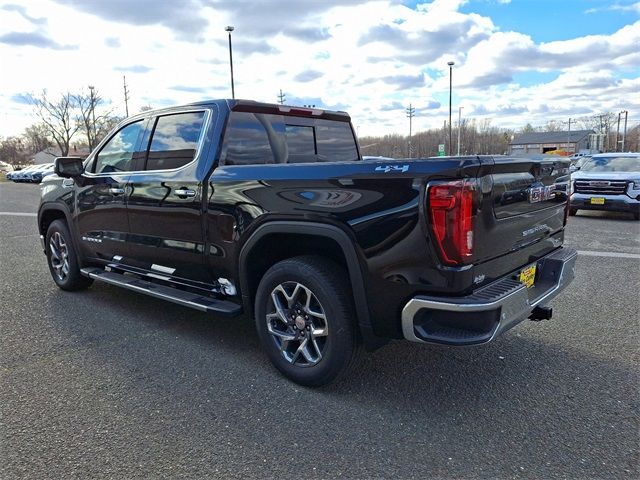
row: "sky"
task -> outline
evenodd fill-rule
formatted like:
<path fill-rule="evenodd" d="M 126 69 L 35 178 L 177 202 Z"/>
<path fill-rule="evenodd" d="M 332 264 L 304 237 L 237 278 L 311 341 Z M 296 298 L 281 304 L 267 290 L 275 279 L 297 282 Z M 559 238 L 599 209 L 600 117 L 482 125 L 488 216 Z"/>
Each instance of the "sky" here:
<path fill-rule="evenodd" d="M 275 103 L 281 89 L 286 103 L 349 111 L 359 135 L 408 134 L 407 106 L 414 106 L 413 131 L 442 126 L 449 113 L 449 61 L 455 62 L 452 71 L 454 123 L 461 107 L 462 117 L 491 121 L 491 125 L 514 128 L 593 115 L 628 110 L 630 122 L 640 122 L 640 0 L 435 0 L 431 1 L 291 0 L 267 1 L 215 0 L 0 0 L 0 136 L 16 135 L 36 121 L 27 97 L 46 89 L 50 97 L 95 86 L 113 113 L 124 116 L 123 75 L 129 88 L 129 113 L 137 113 L 143 105 L 158 108 L 215 98 L 231 98 L 227 24 L 232 26 L 235 97 Z"/>

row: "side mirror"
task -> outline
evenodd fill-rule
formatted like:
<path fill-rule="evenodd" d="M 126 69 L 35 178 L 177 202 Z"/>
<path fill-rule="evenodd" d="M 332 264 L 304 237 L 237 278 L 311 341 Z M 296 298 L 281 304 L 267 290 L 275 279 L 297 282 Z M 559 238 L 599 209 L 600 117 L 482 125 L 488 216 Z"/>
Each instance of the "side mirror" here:
<path fill-rule="evenodd" d="M 78 157 L 57 157 L 55 160 L 55 165 L 54 170 L 57 175 L 64 178 L 72 178 L 80 176 L 84 172 L 83 163 L 83 159 Z"/>

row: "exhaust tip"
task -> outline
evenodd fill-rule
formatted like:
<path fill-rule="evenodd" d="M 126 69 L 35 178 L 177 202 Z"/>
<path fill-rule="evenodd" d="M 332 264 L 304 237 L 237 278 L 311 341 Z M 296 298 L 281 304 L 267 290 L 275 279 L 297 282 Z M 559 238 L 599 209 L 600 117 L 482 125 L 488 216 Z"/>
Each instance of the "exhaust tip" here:
<path fill-rule="evenodd" d="M 552 318 L 553 312 L 552 307 L 544 306 L 536 306 L 529 317 L 530 320 L 535 321 L 548 320 Z"/>

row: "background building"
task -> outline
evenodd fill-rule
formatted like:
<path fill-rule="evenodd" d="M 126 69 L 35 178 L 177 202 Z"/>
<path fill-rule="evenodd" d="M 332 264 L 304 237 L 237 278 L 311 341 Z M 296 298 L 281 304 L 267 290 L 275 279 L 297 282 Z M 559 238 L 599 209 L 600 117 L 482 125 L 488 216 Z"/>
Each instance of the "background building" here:
<path fill-rule="evenodd" d="M 597 149 L 596 145 L 591 145 L 592 136 L 596 133 L 592 130 L 576 130 L 577 131 L 529 132 L 516 135 L 509 145 L 509 154 L 528 153 L 533 153 L 542 154 L 551 151 L 558 150 L 562 150 L 566 151 L 570 154 L 586 150 Z"/>

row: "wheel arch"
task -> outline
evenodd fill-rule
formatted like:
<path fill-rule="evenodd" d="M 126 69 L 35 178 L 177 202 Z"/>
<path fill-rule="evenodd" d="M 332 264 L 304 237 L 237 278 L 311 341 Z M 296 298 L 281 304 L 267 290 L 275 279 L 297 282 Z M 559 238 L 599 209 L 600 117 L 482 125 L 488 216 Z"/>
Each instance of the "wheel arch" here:
<path fill-rule="evenodd" d="M 327 257 L 344 266 L 348 271 L 360 334 L 367 348 L 374 349 L 387 342 L 373 334 L 365 289 L 364 276 L 358 256 L 354 246 L 354 242 L 345 231 L 334 225 L 320 223 L 299 221 L 273 221 L 257 228 L 243 245 L 239 255 L 239 278 L 244 310 L 253 315 L 253 304 L 256 290 L 262 276 L 270 266 L 284 259 L 305 254 L 313 254 Z M 269 248 L 270 255 L 263 255 L 266 248 Z"/>
<path fill-rule="evenodd" d="M 38 229 L 41 235 L 46 235 L 48 228 L 53 221 L 60 219 L 64 220 L 71 231 L 70 213 L 66 207 L 58 203 L 46 203 L 39 208 L 38 215 Z"/>
<path fill-rule="evenodd" d="M 64 220 L 72 236 L 74 236 L 76 232 L 75 227 L 71 221 L 71 215 L 66 205 L 55 202 L 45 203 L 39 207 L 37 219 L 39 232 L 41 237 L 43 251 L 45 251 L 44 242 L 48 229 L 52 222 L 56 220 Z"/>

